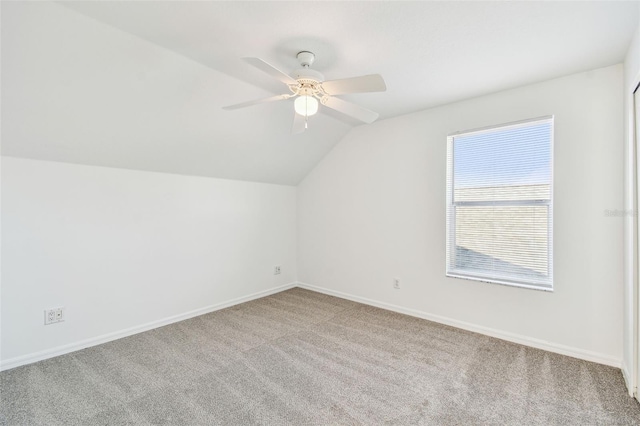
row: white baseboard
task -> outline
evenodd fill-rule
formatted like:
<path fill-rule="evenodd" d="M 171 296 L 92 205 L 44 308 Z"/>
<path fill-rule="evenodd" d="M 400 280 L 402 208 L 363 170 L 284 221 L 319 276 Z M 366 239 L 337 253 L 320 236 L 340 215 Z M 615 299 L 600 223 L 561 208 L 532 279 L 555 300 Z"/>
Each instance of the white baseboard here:
<path fill-rule="evenodd" d="M 299 287 L 404 314 L 424 319 L 520 344 L 614 367 L 621 368 L 628 390 L 634 392 L 629 386 L 630 381 L 626 370 L 622 366 L 621 360 L 605 355 L 529 337 L 514 333 L 506 332 L 420 311 L 320 287 L 305 283 L 300 282 L 288 284 L 209 306 L 126 329 L 42 351 L 0 361 L 0 372 L 9 369 L 65 354 L 125 337 L 204 314 L 274 294 L 295 287 Z"/>
<path fill-rule="evenodd" d="M 0 361 L 0 371 L 2 371 L 54 357 L 122 338 L 201 315 L 260 298 L 267 296 L 295 287 L 297 283 L 291 283 L 270 289 L 216 304 L 183 313 L 137 326 L 68 344 L 45 350 L 29 354 Z"/>
<path fill-rule="evenodd" d="M 451 326 L 469 331 L 528 346 L 580 359 L 589 361 L 614 367 L 621 368 L 622 360 L 607 355 L 550 342 L 518 334 L 481 326 L 421 311 L 370 299 L 320 287 L 305 283 L 298 282 L 298 287 L 334 296 L 404 314 Z"/>

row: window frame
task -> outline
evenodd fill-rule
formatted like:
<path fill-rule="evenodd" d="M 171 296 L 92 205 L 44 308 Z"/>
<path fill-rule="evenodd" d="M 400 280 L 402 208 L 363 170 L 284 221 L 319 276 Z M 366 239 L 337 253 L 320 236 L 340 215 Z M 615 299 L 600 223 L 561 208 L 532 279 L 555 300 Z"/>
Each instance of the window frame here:
<path fill-rule="evenodd" d="M 553 114 L 529 119 L 451 133 L 447 136 L 446 193 L 446 259 L 445 272 L 448 277 L 538 290 L 554 292 L 553 258 L 553 216 L 554 194 L 554 130 L 555 122 Z M 550 195 L 548 200 L 538 199 L 503 201 L 455 201 L 454 196 L 455 189 L 454 152 L 455 137 L 465 136 L 521 127 L 525 127 L 534 124 L 546 123 L 550 123 Z M 456 222 L 455 211 L 457 206 L 524 206 L 547 206 L 547 233 L 548 243 L 547 254 L 548 282 L 534 279 L 511 279 L 507 277 L 497 277 L 490 273 L 483 273 L 479 271 L 468 272 L 452 267 L 455 263 L 455 255 L 452 249 L 456 247 Z"/>

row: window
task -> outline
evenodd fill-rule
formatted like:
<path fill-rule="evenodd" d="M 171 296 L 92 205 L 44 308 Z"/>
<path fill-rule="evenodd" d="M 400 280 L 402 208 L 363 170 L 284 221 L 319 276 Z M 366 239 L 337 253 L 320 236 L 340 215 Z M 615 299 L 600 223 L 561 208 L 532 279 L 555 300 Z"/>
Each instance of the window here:
<path fill-rule="evenodd" d="M 553 200 L 552 170 L 553 160 L 553 116 L 454 134 L 448 137 L 447 160 L 447 276 L 546 290 L 553 290 L 552 236 Z"/>

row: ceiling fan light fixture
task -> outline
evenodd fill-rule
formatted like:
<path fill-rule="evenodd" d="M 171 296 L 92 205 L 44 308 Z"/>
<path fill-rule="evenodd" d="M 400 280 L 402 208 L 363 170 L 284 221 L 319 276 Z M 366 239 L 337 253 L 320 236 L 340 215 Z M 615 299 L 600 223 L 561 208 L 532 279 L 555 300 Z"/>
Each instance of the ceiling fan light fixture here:
<path fill-rule="evenodd" d="M 318 109 L 318 100 L 312 96 L 303 95 L 296 98 L 294 102 L 294 108 L 296 113 L 306 117 L 311 116 L 317 113 Z"/>
<path fill-rule="evenodd" d="M 378 74 L 373 74 L 327 81 L 321 73 L 310 68 L 314 61 L 315 56 L 312 52 L 302 51 L 296 56 L 302 68 L 292 72 L 290 75 L 285 73 L 259 58 L 251 57 L 242 58 L 243 60 L 287 86 L 290 93 L 286 93 L 252 101 L 222 107 L 227 110 L 233 110 L 267 102 L 287 100 L 294 97 L 294 118 L 292 130 L 293 134 L 302 133 L 308 126 L 308 117 L 317 113 L 321 102 L 324 108 L 334 110 L 365 123 L 372 123 L 378 118 L 379 114 L 340 98 L 336 95 L 372 92 L 382 92 L 386 90 L 386 85 L 383 78 Z"/>

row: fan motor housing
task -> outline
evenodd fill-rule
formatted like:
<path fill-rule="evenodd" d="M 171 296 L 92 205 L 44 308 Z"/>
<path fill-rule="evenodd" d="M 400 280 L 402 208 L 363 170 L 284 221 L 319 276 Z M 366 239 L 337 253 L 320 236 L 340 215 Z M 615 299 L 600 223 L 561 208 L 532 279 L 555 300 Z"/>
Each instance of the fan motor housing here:
<path fill-rule="evenodd" d="M 303 80 L 310 80 L 316 82 L 320 82 L 324 81 L 324 77 L 322 73 L 309 68 L 302 68 L 292 72 L 291 76 L 298 81 Z"/>

